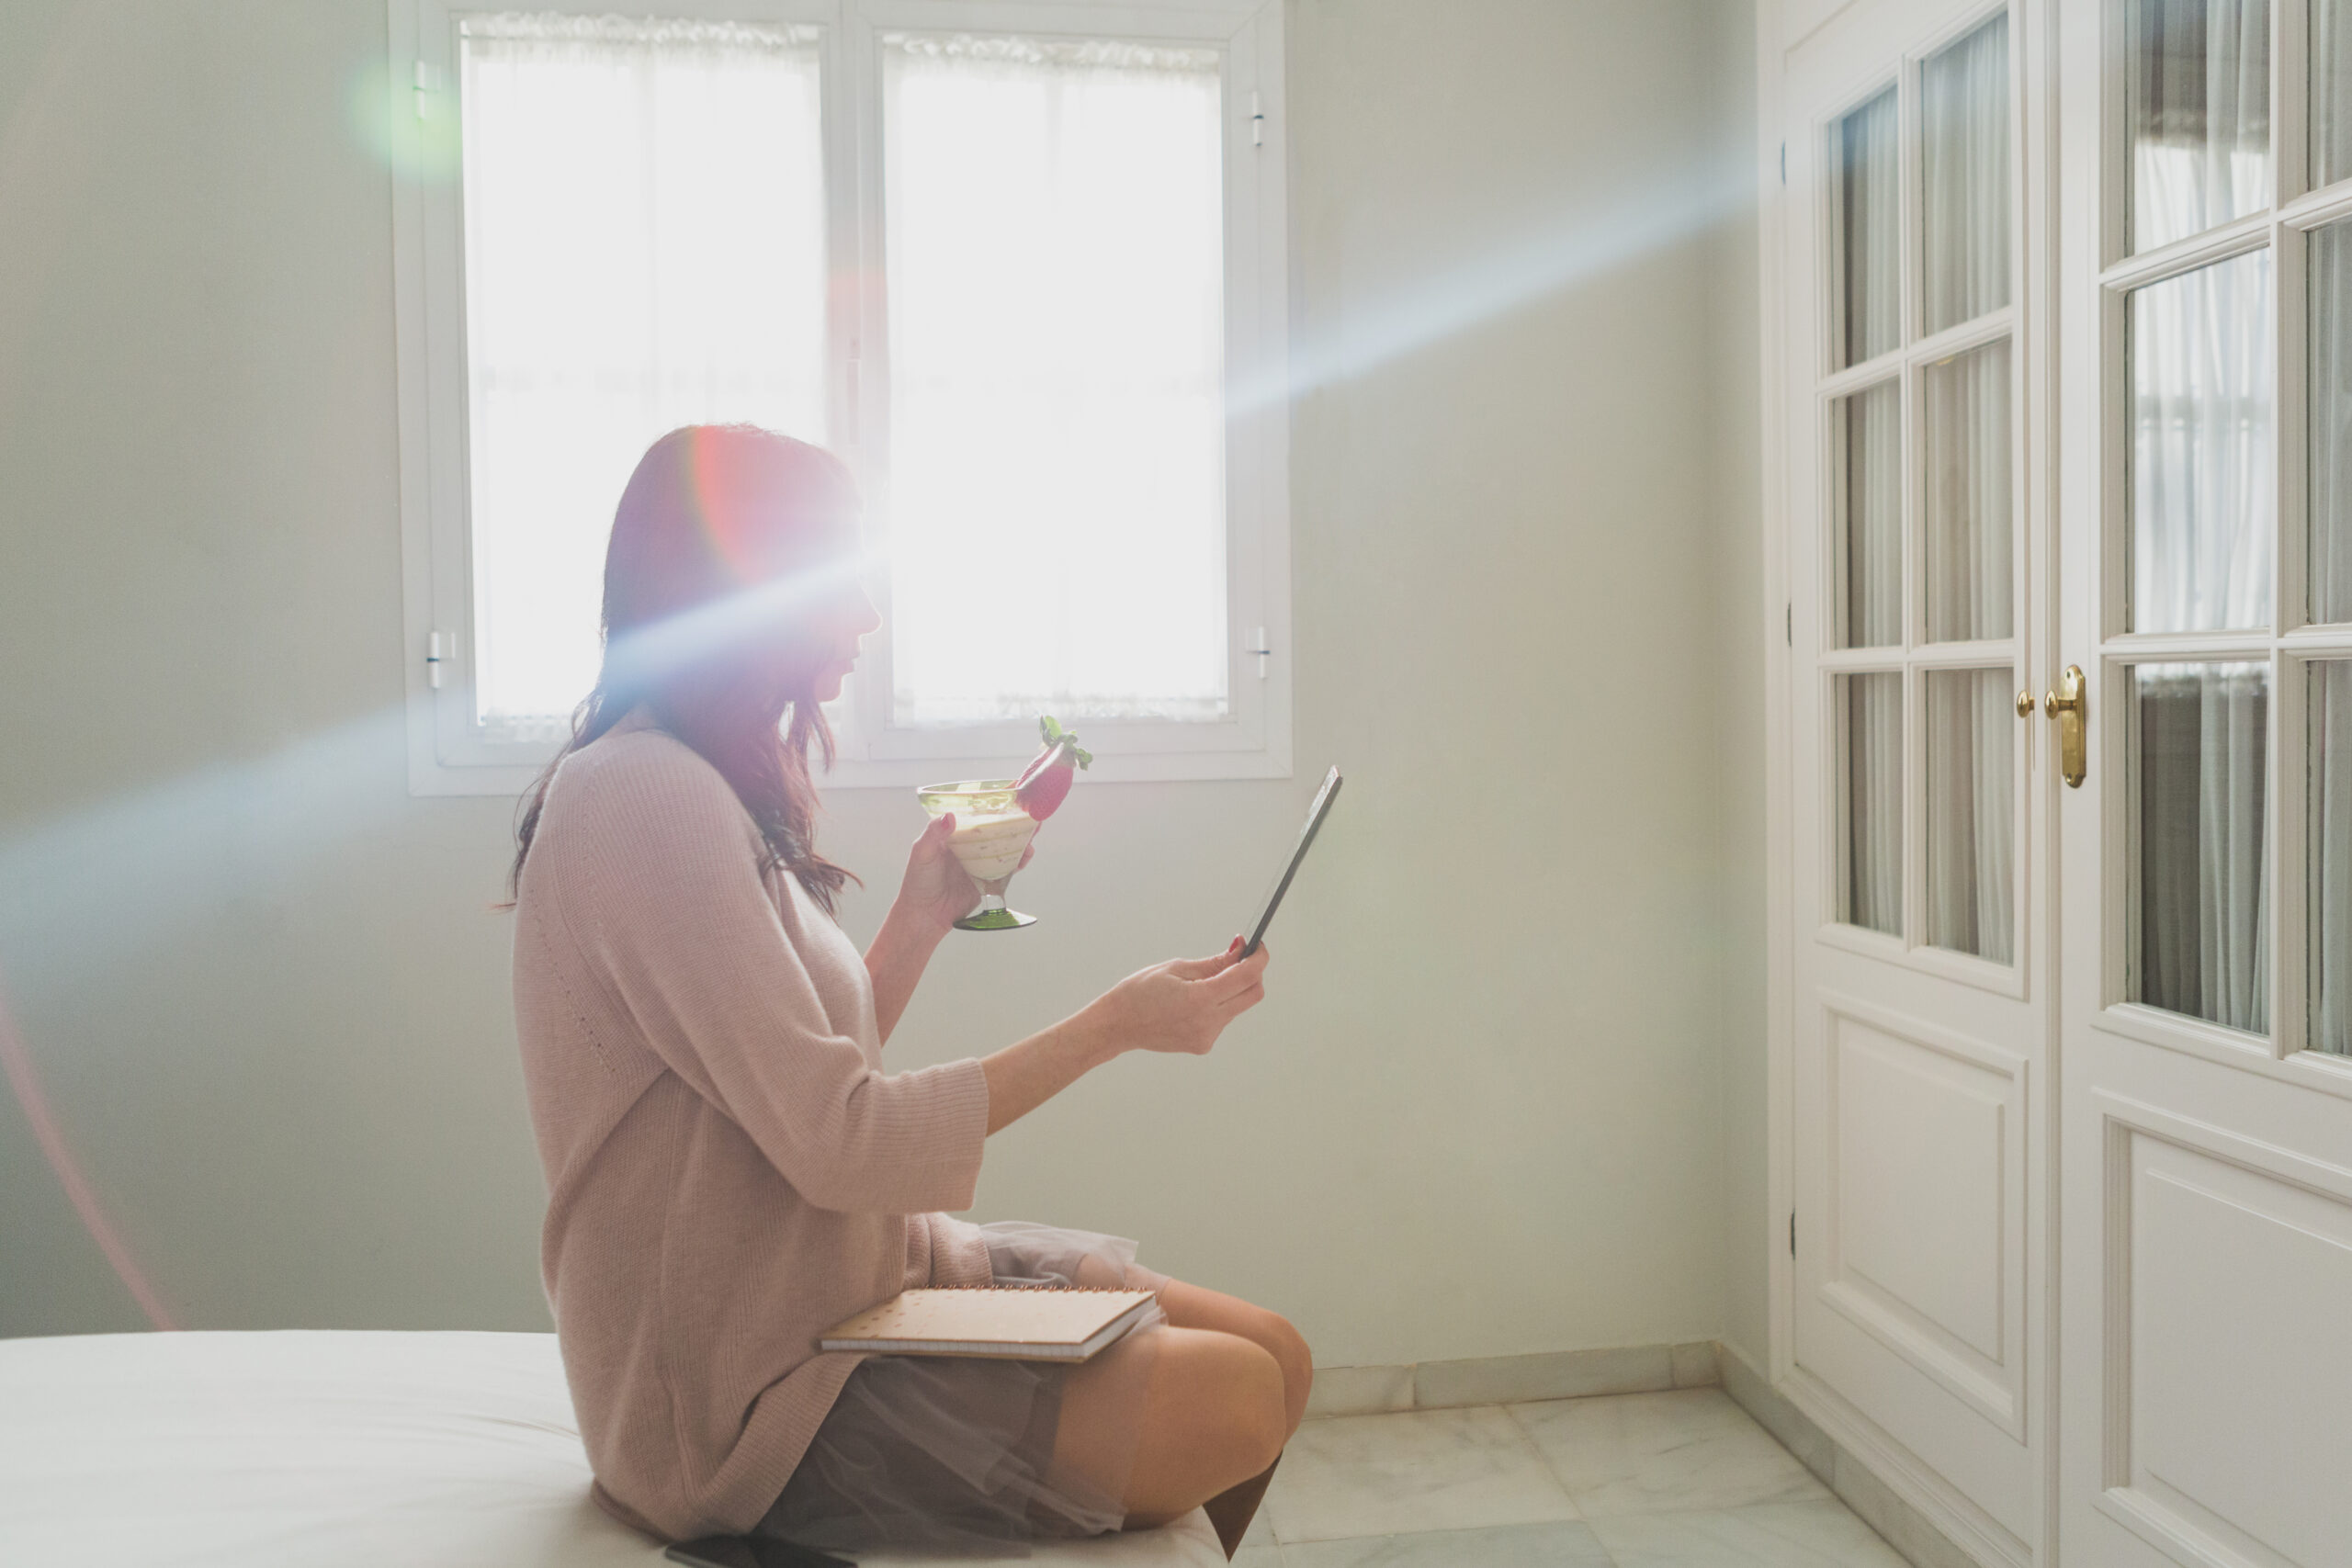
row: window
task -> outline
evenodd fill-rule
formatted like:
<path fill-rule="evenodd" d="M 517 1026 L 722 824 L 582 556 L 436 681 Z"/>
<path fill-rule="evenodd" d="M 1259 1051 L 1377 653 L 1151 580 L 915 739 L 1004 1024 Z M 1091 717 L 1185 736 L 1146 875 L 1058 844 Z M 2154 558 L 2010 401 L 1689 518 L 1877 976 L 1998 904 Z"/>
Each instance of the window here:
<path fill-rule="evenodd" d="M 832 714 L 843 756 L 831 784 L 897 785 L 1001 773 L 1031 753 L 1038 712 L 1083 728 L 1103 778 L 1280 776 L 1288 773 L 1286 412 L 1278 397 L 1284 335 L 1278 6 L 1143 7 L 1083 1 L 940 6 L 860 0 L 714 6 L 650 0 L 605 10 L 456 11 L 439 0 L 391 0 L 412 788 L 423 793 L 514 793 L 552 755 L 595 673 L 603 545 L 626 476 L 651 438 L 683 423 L 748 420 L 831 447 L 860 474 L 885 621 Z"/>

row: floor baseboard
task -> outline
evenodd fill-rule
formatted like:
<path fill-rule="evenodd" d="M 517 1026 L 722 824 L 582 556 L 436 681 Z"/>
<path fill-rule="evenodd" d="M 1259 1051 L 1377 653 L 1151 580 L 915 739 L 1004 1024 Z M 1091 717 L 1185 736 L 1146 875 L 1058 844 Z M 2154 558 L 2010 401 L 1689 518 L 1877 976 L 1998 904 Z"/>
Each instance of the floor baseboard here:
<path fill-rule="evenodd" d="M 1370 1414 L 1418 1409 L 1446 1408 L 1714 1385 L 1721 1378 L 1713 1342 L 1690 1342 L 1368 1367 L 1317 1368 L 1306 1411 L 1310 1416 Z"/>

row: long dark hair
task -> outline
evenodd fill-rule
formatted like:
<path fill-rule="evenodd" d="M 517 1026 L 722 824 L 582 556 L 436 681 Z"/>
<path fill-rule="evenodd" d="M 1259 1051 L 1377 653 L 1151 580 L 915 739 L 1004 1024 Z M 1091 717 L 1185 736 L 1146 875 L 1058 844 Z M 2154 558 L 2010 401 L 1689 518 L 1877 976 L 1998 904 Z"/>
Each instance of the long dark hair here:
<path fill-rule="evenodd" d="M 633 471 L 616 511 L 604 576 L 604 657 L 597 684 L 574 713 L 571 740 L 523 799 L 509 892 L 516 892 L 557 768 L 565 757 L 594 742 L 642 704 L 664 730 L 700 754 L 725 778 L 752 818 L 765 844 L 762 873 L 786 868 L 829 915 L 850 874 L 816 853 L 812 832 L 819 804 L 808 758 L 812 746 L 831 768 L 835 739 L 812 692 L 816 665 L 773 652 L 792 643 L 792 592 L 842 560 L 858 513 L 855 488 L 844 465 L 820 448 L 756 426 L 684 426 L 654 441 Z"/>

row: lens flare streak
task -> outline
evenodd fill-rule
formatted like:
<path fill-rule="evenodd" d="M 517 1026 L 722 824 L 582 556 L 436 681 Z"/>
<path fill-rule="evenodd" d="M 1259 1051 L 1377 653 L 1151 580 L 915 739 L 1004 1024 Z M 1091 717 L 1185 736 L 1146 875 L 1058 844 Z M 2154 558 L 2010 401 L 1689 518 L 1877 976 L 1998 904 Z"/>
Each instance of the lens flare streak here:
<path fill-rule="evenodd" d="M 42 1089 L 28 1052 L 15 1026 L 4 995 L 0 993 L 0 1066 L 43 1154 L 80 1220 L 130 1294 L 154 1328 L 168 1331 L 178 1327 L 117 1231 L 74 1156 Z"/>
<path fill-rule="evenodd" d="M 1288 365 L 1277 373 L 1237 378 L 1228 410 L 1234 415 L 1255 414 L 1354 378 L 1702 232 L 1755 199 L 1741 169 L 1726 166 L 1659 186 L 1606 210 L 1582 212 L 1383 300 L 1356 322 L 1334 333 L 1306 335 L 1294 347 Z"/>

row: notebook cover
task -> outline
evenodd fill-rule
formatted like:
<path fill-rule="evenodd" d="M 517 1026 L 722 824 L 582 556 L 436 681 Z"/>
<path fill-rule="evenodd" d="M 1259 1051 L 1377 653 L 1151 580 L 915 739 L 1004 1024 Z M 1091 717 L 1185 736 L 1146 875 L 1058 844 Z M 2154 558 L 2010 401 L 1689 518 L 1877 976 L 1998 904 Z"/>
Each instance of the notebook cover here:
<path fill-rule="evenodd" d="M 1092 1342 L 1154 1299 L 1151 1291 L 1093 1288 L 954 1287 L 910 1290 L 832 1326 L 819 1338 L 824 1350 L 863 1350 L 876 1353 L 994 1356 L 1014 1359 L 1080 1359 L 1101 1347 Z"/>

